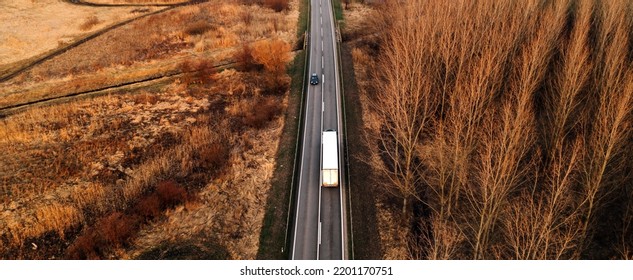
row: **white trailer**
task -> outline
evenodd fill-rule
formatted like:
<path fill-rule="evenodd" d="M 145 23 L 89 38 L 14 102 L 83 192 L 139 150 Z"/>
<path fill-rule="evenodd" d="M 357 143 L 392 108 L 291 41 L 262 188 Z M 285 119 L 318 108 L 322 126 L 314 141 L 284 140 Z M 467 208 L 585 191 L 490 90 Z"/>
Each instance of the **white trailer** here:
<path fill-rule="evenodd" d="M 321 176 L 321 185 L 325 187 L 336 187 L 339 185 L 338 170 L 338 145 L 337 132 L 330 130 L 322 132 L 322 150 L 321 165 L 322 169 Z"/>

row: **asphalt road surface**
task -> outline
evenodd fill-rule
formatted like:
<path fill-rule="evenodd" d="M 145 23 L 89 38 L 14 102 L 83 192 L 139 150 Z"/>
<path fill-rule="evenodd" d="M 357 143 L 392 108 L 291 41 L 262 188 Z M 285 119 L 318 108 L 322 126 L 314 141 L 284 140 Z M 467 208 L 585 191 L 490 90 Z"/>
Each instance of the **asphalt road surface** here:
<path fill-rule="evenodd" d="M 309 37 L 310 56 L 309 61 L 309 75 L 316 72 L 321 82 L 317 85 L 309 85 L 307 95 L 303 141 L 302 146 L 296 214 L 294 222 L 292 259 L 307 260 L 324 259 L 328 260 L 341 259 L 345 257 L 342 197 L 343 184 L 338 187 L 329 187 L 325 188 L 320 186 L 321 142 L 321 132 L 327 130 L 340 131 L 340 94 L 338 88 L 338 63 L 335 45 L 335 36 L 332 6 L 330 0 L 311 0 L 311 21 Z M 341 157 L 341 136 L 339 132 L 339 182 L 343 181 L 344 172 Z"/>

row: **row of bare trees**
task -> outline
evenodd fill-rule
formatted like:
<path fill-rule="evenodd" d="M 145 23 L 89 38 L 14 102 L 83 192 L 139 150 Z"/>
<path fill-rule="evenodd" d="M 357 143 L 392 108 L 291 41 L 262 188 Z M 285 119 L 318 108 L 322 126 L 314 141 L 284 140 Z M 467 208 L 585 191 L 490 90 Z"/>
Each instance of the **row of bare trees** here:
<path fill-rule="evenodd" d="M 376 80 L 369 98 L 376 130 L 367 134 L 372 151 L 371 161 L 389 195 L 400 199 L 402 227 L 411 230 L 411 256 L 436 259 L 454 258 L 475 259 L 505 258 L 512 259 L 548 259 L 629 257 L 633 242 L 631 229 L 633 194 L 633 83 L 632 50 L 633 4 L 623 0 L 607 1 L 581 0 L 542 1 L 481 0 L 467 1 L 412 0 L 407 2 L 387 1 L 379 20 L 374 21 L 380 32 L 380 49 L 373 72 Z"/>

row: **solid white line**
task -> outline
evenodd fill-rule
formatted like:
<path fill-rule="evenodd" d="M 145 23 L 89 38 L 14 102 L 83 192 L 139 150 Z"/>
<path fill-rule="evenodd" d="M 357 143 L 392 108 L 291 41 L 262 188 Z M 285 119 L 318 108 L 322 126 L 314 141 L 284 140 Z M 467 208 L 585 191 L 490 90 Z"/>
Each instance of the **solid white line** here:
<path fill-rule="evenodd" d="M 321 242 L 321 237 L 322 229 L 322 225 L 321 221 L 319 221 L 318 228 L 318 243 L 320 246 Z"/>
<path fill-rule="evenodd" d="M 337 123 L 339 132 L 341 127 L 341 122 L 340 115 L 341 115 L 339 103 L 340 93 L 339 73 L 338 70 L 337 59 L 338 55 L 336 45 L 336 33 L 334 29 L 334 12 L 330 1 L 328 1 L 328 6 L 330 13 L 331 26 L 332 34 L 332 42 L 334 58 L 335 85 L 336 89 L 335 92 L 337 107 Z M 344 222 L 344 218 L 343 195 L 342 190 L 343 186 L 341 178 L 343 177 L 340 175 L 339 182 L 339 191 L 341 211 L 341 257 L 344 261 L 345 257 L 345 243 Z M 339 166 L 342 166 L 341 156 L 342 157 L 340 141 L 341 137 L 341 133 L 338 133 L 339 143 L 338 147 L 339 151 Z M 339 172 L 339 176 L 340 174 L 343 172 Z"/>
<path fill-rule="evenodd" d="M 298 193 L 297 202 L 297 208 L 295 222 L 295 229 L 293 241 L 293 249 L 292 258 L 294 261 L 295 257 L 296 249 L 297 231 L 299 222 L 298 223 L 300 205 L 301 199 L 300 201 L 301 194 L 302 178 L 304 162 L 306 141 L 305 142 L 306 138 L 304 137 L 302 145 L 301 168 L 299 175 L 300 176 L 299 181 Z M 309 106 L 306 106 L 305 116 L 304 121 L 307 120 L 308 109 L 307 107 Z M 307 125 L 304 125 L 304 135 L 307 133 L 306 130 Z M 308 88 L 308 93 L 306 97 L 307 99 L 309 96 L 309 92 L 310 90 Z"/>
<path fill-rule="evenodd" d="M 296 209 L 297 207 L 295 222 L 295 227 L 293 241 L 293 245 L 292 260 L 296 259 L 295 258 L 298 223 L 299 210 L 300 208 L 300 203 L 302 180 L 303 168 L 305 153 L 306 142 L 307 124 L 306 126 L 304 122 L 304 129 L 302 148 L 301 163 L 301 169 L 299 173 L 299 182 L 298 191 L 297 204 Z M 305 116 L 304 121 L 305 122 L 307 121 L 308 111 L 309 106 L 308 105 L 305 109 L 304 116 Z M 306 106 L 309 98 L 310 88 L 309 86 L 306 92 Z M 312 72 L 311 64 L 312 66 L 312 61 L 310 57 L 309 62 L 309 68 Z M 310 36 L 310 41 L 312 41 L 313 36 Z M 312 55 L 312 51 L 310 54 Z"/>

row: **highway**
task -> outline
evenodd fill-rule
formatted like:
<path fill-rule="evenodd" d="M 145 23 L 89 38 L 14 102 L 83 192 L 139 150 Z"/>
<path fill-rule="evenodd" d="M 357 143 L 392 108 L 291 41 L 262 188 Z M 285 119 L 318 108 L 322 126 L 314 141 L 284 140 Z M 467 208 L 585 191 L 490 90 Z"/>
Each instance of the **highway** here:
<path fill-rule="evenodd" d="M 303 260 L 314 260 L 318 259 L 331 260 L 346 258 L 345 245 L 344 207 L 342 207 L 344 182 L 344 173 L 342 161 L 342 150 L 340 129 L 341 125 L 341 100 L 339 86 L 337 50 L 335 44 L 335 36 L 332 5 L 330 0 L 311 0 L 310 15 L 309 45 L 310 51 L 308 76 L 314 73 L 318 74 L 320 81 L 319 85 L 309 85 L 307 92 L 304 129 L 302 143 L 295 219 L 292 244 L 292 259 Z M 321 132 L 327 130 L 334 130 L 339 131 L 339 162 L 340 186 L 324 188 L 320 186 L 321 150 Z"/>

